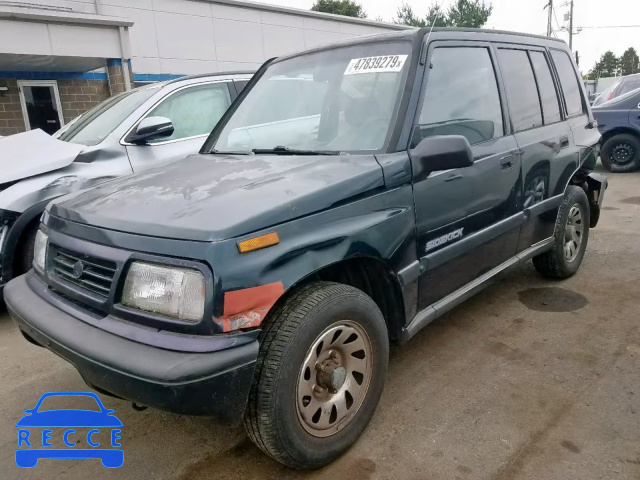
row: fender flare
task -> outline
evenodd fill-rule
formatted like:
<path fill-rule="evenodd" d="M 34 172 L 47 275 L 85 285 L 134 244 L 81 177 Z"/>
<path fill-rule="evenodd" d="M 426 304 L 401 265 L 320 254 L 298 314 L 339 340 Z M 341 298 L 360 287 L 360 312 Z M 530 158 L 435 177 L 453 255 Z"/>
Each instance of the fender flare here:
<path fill-rule="evenodd" d="M 13 278 L 14 254 L 15 256 L 19 241 L 23 234 L 25 229 L 31 222 L 42 214 L 48 204 L 53 198 L 36 203 L 23 212 L 14 223 L 9 231 L 2 250 L 2 263 L 1 267 L 2 279 L 2 283 L 6 283 Z"/>

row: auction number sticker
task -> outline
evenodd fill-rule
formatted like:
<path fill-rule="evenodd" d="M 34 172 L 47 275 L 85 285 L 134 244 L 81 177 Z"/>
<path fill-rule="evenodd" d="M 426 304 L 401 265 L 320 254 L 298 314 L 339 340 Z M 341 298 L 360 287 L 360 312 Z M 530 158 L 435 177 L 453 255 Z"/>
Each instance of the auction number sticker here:
<path fill-rule="evenodd" d="M 388 55 L 384 56 L 378 56 L 352 59 L 349 63 L 343 75 L 350 75 L 368 73 L 397 72 L 401 71 L 407 59 L 408 55 Z"/>

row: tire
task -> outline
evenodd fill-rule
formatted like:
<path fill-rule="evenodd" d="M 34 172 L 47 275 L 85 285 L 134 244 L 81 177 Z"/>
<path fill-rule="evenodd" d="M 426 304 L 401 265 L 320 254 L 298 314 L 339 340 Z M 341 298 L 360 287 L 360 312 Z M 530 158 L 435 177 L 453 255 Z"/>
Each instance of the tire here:
<path fill-rule="evenodd" d="M 34 256 L 35 239 L 39 228 L 39 221 L 28 224 L 22 234 L 19 247 L 16 252 L 15 266 L 14 277 L 16 277 L 25 273 L 32 268 Z"/>
<path fill-rule="evenodd" d="M 533 258 L 533 263 L 537 271 L 544 277 L 555 279 L 566 279 L 575 274 L 579 268 L 584 257 L 588 241 L 590 225 L 590 208 L 587 196 L 583 189 L 577 186 L 571 185 L 566 190 L 564 199 L 559 209 L 554 232 L 554 244 L 552 249 Z M 570 248 L 569 244 L 573 245 L 573 249 Z"/>
<path fill-rule="evenodd" d="M 338 283 L 316 282 L 302 287 L 276 306 L 267 318 L 259 339 L 261 345 L 244 420 L 245 428 L 249 437 L 261 450 L 282 464 L 297 469 L 319 468 L 331 462 L 345 452 L 363 432 L 373 415 L 383 390 L 387 369 L 389 345 L 387 328 L 382 314 L 371 298 L 356 288 Z M 311 365 L 321 365 L 321 369 L 311 370 Z M 335 409 L 331 405 L 342 406 Z"/>
<path fill-rule="evenodd" d="M 640 138 L 631 134 L 618 134 L 608 139 L 603 145 L 601 151 L 601 160 L 606 169 L 613 173 L 625 173 L 634 171 L 640 167 Z"/>

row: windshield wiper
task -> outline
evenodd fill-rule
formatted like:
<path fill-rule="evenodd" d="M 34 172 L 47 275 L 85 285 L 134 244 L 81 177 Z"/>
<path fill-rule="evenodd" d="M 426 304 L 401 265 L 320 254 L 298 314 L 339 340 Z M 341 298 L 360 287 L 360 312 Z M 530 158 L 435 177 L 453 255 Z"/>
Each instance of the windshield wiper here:
<path fill-rule="evenodd" d="M 248 155 L 252 152 L 244 151 L 222 151 L 214 149 L 208 151 L 205 153 L 212 154 L 216 154 L 235 155 Z"/>
<path fill-rule="evenodd" d="M 284 146 L 278 146 L 268 149 L 260 148 L 252 149 L 253 154 L 265 154 L 288 155 L 340 155 L 339 151 L 310 150 L 298 149 L 294 149 Z"/>

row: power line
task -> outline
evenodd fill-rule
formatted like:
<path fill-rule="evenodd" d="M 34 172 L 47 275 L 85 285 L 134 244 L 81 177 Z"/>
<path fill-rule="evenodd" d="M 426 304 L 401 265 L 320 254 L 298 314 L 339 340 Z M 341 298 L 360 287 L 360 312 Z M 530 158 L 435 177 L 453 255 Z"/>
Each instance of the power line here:
<path fill-rule="evenodd" d="M 582 26 L 578 28 L 587 29 L 599 29 L 620 28 L 640 28 L 640 25 L 615 25 L 611 26 Z"/>

